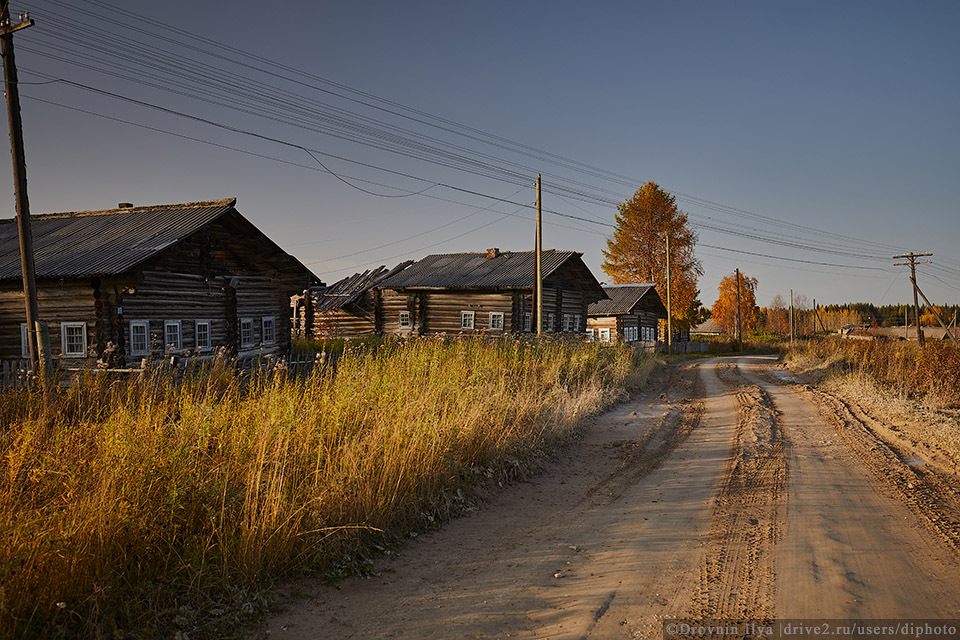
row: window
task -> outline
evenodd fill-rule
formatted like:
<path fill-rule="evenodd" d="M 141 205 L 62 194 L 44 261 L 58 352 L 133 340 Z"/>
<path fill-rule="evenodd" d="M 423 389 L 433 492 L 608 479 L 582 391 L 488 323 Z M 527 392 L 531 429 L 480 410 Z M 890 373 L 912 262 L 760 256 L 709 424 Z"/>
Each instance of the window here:
<path fill-rule="evenodd" d="M 212 342 L 210 321 L 206 320 L 197 320 L 195 324 L 195 345 L 198 351 L 208 350 L 212 349 Z"/>
<path fill-rule="evenodd" d="M 587 337 L 588 341 L 593 341 L 594 339 L 594 329 L 590 328 L 585 329 L 585 334 Z"/>
<path fill-rule="evenodd" d="M 130 340 L 130 354 L 133 356 L 142 356 L 149 355 L 150 351 L 149 328 L 149 321 L 143 320 L 133 320 L 129 322 Z"/>
<path fill-rule="evenodd" d="M 504 314 L 501 312 L 490 312 L 489 317 L 489 330 L 498 330 L 502 331 L 504 328 Z"/>
<path fill-rule="evenodd" d="M 240 318 L 240 333 L 241 347 L 251 347 L 254 343 L 254 324 L 252 318 Z"/>
<path fill-rule="evenodd" d="M 27 323 L 21 323 L 20 326 L 21 358 L 25 359 L 30 357 L 29 348 L 29 341 L 30 337 Z"/>
<path fill-rule="evenodd" d="M 528 333 L 532 331 L 532 312 L 524 312 L 523 317 L 523 331 Z"/>
<path fill-rule="evenodd" d="M 276 344 L 277 340 L 276 327 L 276 317 L 264 317 L 262 320 L 262 343 L 269 345 Z"/>
<path fill-rule="evenodd" d="M 85 322 L 69 322 L 61 324 L 62 355 L 72 357 L 87 357 L 87 335 Z"/>
<path fill-rule="evenodd" d="M 475 312 L 471 311 L 461 311 L 461 330 L 466 329 L 474 330 Z"/>
<path fill-rule="evenodd" d="M 178 352 L 182 350 L 182 342 L 181 321 L 177 320 L 168 320 L 164 322 L 164 347 L 166 352 Z"/>
<path fill-rule="evenodd" d="M 610 328 L 600 328 L 596 331 L 598 331 L 598 338 L 600 342 L 611 342 L 610 335 Z"/>
<path fill-rule="evenodd" d="M 579 314 L 574 316 L 573 317 L 573 331 L 576 333 L 580 333 L 581 316 Z"/>
<path fill-rule="evenodd" d="M 553 332 L 555 324 L 555 313 L 548 313 L 545 317 L 545 321 L 546 323 L 544 329 L 545 332 Z"/>
<path fill-rule="evenodd" d="M 399 315 L 398 327 L 401 329 L 407 329 L 411 328 L 411 316 L 409 311 L 401 311 Z"/>
<path fill-rule="evenodd" d="M 572 330 L 572 318 L 570 314 L 563 314 L 562 319 L 562 332 L 567 333 Z"/>
<path fill-rule="evenodd" d="M 642 340 L 647 341 L 656 341 L 656 335 L 655 328 L 651 327 L 641 327 Z"/>

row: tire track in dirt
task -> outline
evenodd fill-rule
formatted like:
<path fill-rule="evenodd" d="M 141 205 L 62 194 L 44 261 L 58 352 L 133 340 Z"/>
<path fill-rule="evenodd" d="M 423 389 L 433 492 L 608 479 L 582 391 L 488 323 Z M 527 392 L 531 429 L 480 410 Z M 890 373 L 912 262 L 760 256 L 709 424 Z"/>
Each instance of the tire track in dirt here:
<path fill-rule="evenodd" d="M 955 552 L 960 555 L 960 484 L 955 474 L 950 474 L 916 457 L 908 445 L 891 442 L 879 434 L 891 429 L 872 416 L 857 403 L 806 385 L 797 385 L 799 391 L 818 405 L 822 414 L 834 424 L 839 435 L 857 457 L 899 501 L 908 506 L 922 525 Z"/>
<path fill-rule="evenodd" d="M 698 368 L 688 366 L 680 368 L 670 368 L 666 382 L 659 386 L 658 393 L 662 399 L 667 400 L 666 390 L 679 396 L 673 400 L 668 410 L 641 438 L 620 443 L 620 455 L 622 459 L 619 467 L 588 490 L 575 505 L 579 505 L 588 500 L 595 499 L 598 494 L 605 496 L 602 504 L 612 504 L 618 500 L 642 478 L 659 467 L 663 462 L 700 424 L 704 409 L 703 397 L 704 391 Z"/>
<path fill-rule="evenodd" d="M 852 620 L 956 617 L 960 612 L 960 557 L 929 529 L 896 486 L 900 472 L 912 473 L 906 452 L 909 447 L 884 453 L 880 441 L 868 437 L 885 434 L 882 423 L 857 424 L 857 419 L 870 422 L 853 404 L 848 406 L 852 413 L 844 417 L 843 404 L 827 406 L 811 389 L 777 374 L 772 357 L 746 356 L 738 360 L 744 378 L 764 388 L 777 407 L 787 446 L 785 453 L 790 481 L 786 488 L 782 538 L 775 552 L 778 581 L 775 597 L 776 615 L 781 618 L 823 617 Z M 956 498 L 942 500 L 947 508 Z"/>
<path fill-rule="evenodd" d="M 775 583 L 774 548 L 781 536 L 780 524 L 785 504 L 787 471 L 784 451 L 785 443 L 779 415 L 770 396 L 758 385 L 748 383 L 740 374 L 735 364 L 726 364 L 716 369 L 718 377 L 734 390 L 737 404 L 737 422 L 734 440 L 716 503 L 691 617 L 702 619 L 747 619 L 762 621 L 773 618 Z"/>

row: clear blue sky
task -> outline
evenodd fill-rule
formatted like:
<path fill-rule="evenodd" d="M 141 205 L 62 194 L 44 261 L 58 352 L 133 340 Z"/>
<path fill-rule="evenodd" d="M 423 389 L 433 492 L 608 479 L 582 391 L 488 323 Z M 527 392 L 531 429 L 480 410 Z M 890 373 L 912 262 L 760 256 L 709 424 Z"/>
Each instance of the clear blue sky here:
<path fill-rule="evenodd" d="M 598 278 L 615 206 L 648 179 L 675 193 L 700 236 L 701 300 L 712 303 L 720 279 L 737 268 L 759 280 L 759 304 L 792 290 L 818 302 L 905 303 L 911 295 L 905 269 L 891 266 L 893 253 L 933 251 L 935 264 L 922 267 L 917 279 L 934 303 L 960 303 L 960 4 L 953 2 L 728 2 L 323 2 L 130 2 L 26 0 L 10 4 L 14 15 L 28 10 L 37 25 L 16 34 L 31 206 L 34 212 L 113 208 L 117 203 L 156 204 L 237 196 L 240 212 L 329 283 L 364 268 L 440 252 L 532 249 L 535 172 L 544 173 L 544 208 L 588 221 L 546 214 L 544 245 L 581 251 Z M 10 171 L 0 172 L 7 197 L 0 216 L 14 215 Z M 417 160 L 383 148 L 421 155 Z"/>

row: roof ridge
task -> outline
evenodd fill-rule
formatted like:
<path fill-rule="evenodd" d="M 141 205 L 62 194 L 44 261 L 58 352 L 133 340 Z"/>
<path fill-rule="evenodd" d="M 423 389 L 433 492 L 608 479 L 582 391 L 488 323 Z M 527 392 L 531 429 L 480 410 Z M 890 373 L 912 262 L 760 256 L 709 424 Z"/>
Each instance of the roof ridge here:
<path fill-rule="evenodd" d="M 237 197 L 219 199 L 179 203 L 108 209 L 83 211 L 31 214 L 31 218 L 51 219 L 132 213 L 139 213 L 169 210 L 196 208 L 232 207 L 236 205 Z"/>
<path fill-rule="evenodd" d="M 607 284 L 601 285 L 605 288 L 620 288 L 633 287 L 644 286 L 648 287 L 657 285 L 655 283 L 643 282 L 639 282 L 637 283 L 629 283 Z"/>

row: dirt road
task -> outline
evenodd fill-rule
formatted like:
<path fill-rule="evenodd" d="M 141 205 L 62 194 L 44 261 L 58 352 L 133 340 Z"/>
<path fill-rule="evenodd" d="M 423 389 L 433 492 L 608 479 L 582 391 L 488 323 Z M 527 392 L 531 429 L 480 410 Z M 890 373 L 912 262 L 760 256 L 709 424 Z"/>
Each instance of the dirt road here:
<path fill-rule="evenodd" d="M 855 406 L 796 383 L 764 357 L 708 360 L 667 369 L 644 393 L 604 415 L 549 470 L 530 481 L 508 487 L 475 512 L 409 544 L 400 557 L 379 562 L 380 577 L 348 579 L 335 588 L 301 584 L 309 596 L 269 623 L 270 637 L 286 639 L 345 638 L 571 638 L 659 638 L 664 618 L 960 618 L 960 497 L 957 470 L 897 439 L 896 433 Z"/>

